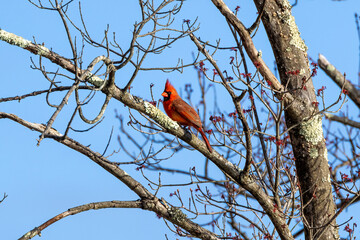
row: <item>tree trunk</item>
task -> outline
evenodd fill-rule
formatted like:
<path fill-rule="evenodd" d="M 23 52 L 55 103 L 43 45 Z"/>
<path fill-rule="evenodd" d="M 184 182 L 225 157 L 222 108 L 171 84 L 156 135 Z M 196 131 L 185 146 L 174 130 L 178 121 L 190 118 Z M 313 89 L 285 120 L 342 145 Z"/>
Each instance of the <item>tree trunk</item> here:
<path fill-rule="evenodd" d="M 322 128 L 322 119 L 320 115 L 313 115 L 318 111 L 316 97 L 311 77 L 312 74 L 309 65 L 307 54 L 307 48 L 301 37 L 294 18 L 291 14 L 291 6 L 287 0 L 267 0 L 264 11 L 262 16 L 262 20 L 272 47 L 276 60 L 282 84 L 290 91 L 295 101 L 286 106 L 285 115 L 287 127 L 292 129 L 289 132 L 293 149 L 302 198 L 303 213 L 305 232 L 305 239 L 338 239 L 339 237 L 335 219 L 331 221 L 336 211 L 336 206 L 333 200 L 326 146 Z M 262 8 L 264 0 L 254 0 L 259 12 Z"/>

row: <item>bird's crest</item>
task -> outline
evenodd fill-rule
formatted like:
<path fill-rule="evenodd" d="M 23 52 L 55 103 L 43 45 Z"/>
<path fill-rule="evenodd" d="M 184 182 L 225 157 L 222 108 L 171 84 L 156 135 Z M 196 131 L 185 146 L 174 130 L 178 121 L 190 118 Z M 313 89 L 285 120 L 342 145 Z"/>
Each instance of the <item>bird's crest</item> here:
<path fill-rule="evenodd" d="M 173 85 L 172 85 L 168 79 L 167 80 L 165 86 L 165 90 L 163 91 L 167 91 L 172 93 L 173 94 L 174 94 L 178 95 L 176 90 Z"/>
<path fill-rule="evenodd" d="M 170 90 L 174 89 L 173 85 L 170 83 L 169 79 L 167 79 L 165 86 L 165 90 Z"/>

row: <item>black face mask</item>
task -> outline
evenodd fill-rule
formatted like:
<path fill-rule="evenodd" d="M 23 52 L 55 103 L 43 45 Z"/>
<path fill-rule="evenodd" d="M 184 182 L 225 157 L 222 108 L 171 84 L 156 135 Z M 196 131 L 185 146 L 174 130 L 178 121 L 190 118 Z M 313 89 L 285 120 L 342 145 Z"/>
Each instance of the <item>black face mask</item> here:
<path fill-rule="evenodd" d="M 170 98 L 171 92 L 168 91 L 164 91 L 169 95 L 166 97 L 164 97 L 164 101 L 168 101 Z"/>

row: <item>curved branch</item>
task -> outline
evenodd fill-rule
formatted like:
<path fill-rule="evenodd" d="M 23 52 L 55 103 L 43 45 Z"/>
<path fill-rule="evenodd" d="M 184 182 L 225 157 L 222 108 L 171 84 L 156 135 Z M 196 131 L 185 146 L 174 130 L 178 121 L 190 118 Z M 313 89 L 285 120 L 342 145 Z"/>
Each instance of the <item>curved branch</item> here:
<path fill-rule="evenodd" d="M 0 200 L 0 204 L 9 196 L 5 193 L 4 192 L 3 198 Z"/>
<path fill-rule="evenodd" d="M 91 210 L 95 210 L 109 208 L 139 208 L 143 207 L 141 201 L 106 201 L 104 202 L 96 202 L 82 205 L 72 208 L 68 209 L 68 210 L 61 213 L 50 219 L 44 223 L 23 235 L 23 236 L 18 239 L 21 240 L 28 240 L 36 236 L 37 235 L 41 236 L 41 231 L 58 221 L 68 216 L 73 215 L 87 211 Z"/>
<path fill-rule="evenodd" d="M 87 119 L 83 114 L 82 108 L 80 106 L 82 104 L 79 104 L 79 114 L 80 118 L 85 122 L 89 124 L 93 124 L 97 122 L 101 119 L 104 114 L 108 104 L 111 98 L 111 95 L 106 95 L 106 98 L 104 104 L 103 104 L 99 113 L 96 117 L 92 120 Z"/>

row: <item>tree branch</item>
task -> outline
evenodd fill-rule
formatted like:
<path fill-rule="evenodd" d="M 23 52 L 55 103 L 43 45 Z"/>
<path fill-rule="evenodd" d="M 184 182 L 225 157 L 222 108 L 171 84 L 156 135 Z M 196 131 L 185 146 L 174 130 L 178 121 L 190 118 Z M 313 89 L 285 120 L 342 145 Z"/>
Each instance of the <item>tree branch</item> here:
<path fill-rule="evenodd" d="M 278 92 L 282 96 L 278 96 L 278 98 L 284 100 L 287 104 L 291 103 L 294 100 L 290 93 L 285 93 L 285 88 L 274 75 L 266 64 L 261 57 L 261 55 L 257 50 L 247 29 L 231 10 L 228 7 L 222 0 L 212 0 L 213 3 L 219 10 L 230 24 L 233 26 L 243 42 L 244 47 L 249 57 L 255 66 L 256 65 L 258 67 L 261 74 L 265 79 L 267 81 L 271 83 L 272 89 Z"/>
<path fill-rule="evenodd" d="M 239 100 L 238 101 L 238 97 L 230 86 L 230 82 L 226 80 L 216 62 L 205 48 L 205 44 L 204 47 L 194 35 L 193 33 L 189 33 L 190 38 L 194 42 L 198 49 L 214 67 L 218 73 L 222 81 L 222 84 L 228 92 L 232 99 L 236 109 L 238 116 L 238 117 L 242 123 L 246 141 L 246 162 L 244 168 L 244 172 L 248 175 L 250 171 L 251 167 L 252 155 L 252 148 L 249 124 L 248 123 L 244 114 Z"/>
<path fill-rule="evenodd" d="M 108 201 L 104 202 L 98 202 L 86 204 L 72 208 L 71 208 L 66 211 L 61 213 L 50 219 L 44 223 L 23 235 L 23 236 L 18 239 L 21 240 L 28 240 L 36 236 L 37 235 L 41 236 L 41 232 L 46 228 L 58 221 L 68 216 L 73 215 L 87 211 L 91 210 L 95 210 L 109 208 L 139 208 L 143 207 L 141 201 Z"/>
<path fill-rule="evenodd" d="M 61 91 L 69 90 L 72 87 L 70 86 L 61 86 L 59 87 L 53 88 L 46 90 L 42 90 L 36 91 L 26 94 L 19 96 L 3 98 L 0 98 L 0 103 L 3 102 L 13 101 L 18 100 L 19 102 L 23 99 L 27 98 L 28 97 L 36 96 L 45 93 Z M 79 86 L 78 89 L 80 89 L 93 90 L 94 88 L 90 86 Z"/>
<path fill-rule="evenodd" d="M 319 54 L 318 63 L 320 68 L 338 85 L 341 89 L 343 88 L 346 90 L 349 97 L 357 106 L 359 109 L 360 107 L 360 91 L 348 80 L 346 80 L 344 74 L 343 74 L 338 70 L 321 54 Z"/>
<path fill-rule="evenodd" d="M 360 123 L 349 119 L 350 118 L 344 117 L 340 117 L 332 114 L 326 113 L 325 112 L 325 117 L 330 120 L 333 121 L 339 122 L 345 125 L 348 125 L 352 127 L 360 129 Z"/>
<path fill-rule="evenodd" d="M 86 156 L 117 178 L 138 195 L 142 201 L 142 209 L 152 211 L 158 214 L 173 223 L 184 229 L 194 236 L 203 239 L 218 240 L 218 237 L 210 231 L 189 220 L 185 214 L 179 209 L 165 205 L 157 198 L 152 194 L 140 183 L 133 178 L 123 170 L 108 160 L 99 153 L 92 151 L 91 149 L 68 137 L 61 135 L 57 130 L 50 128 L 45 136 L 47 138 L 51 138 L 60 143 Z M 28 122 L 13 114 L 0 112 L 0 119 L 4 118 L 12 120 L 30 129 L 41 133 L 45 131 L 46 126 L 42 124 Z"/>
<path fill-rule="evenodd" d="M 153 195 L 144 187 L 141 184 L 131 177 L 123 170 L 109 161 L 99 153 L 93 151 L 89 148 L 70 138 L 69 137 L 63 138 L 63 135 L 59 133 L 56 129 L 50 128 L 48 132 L 45 136 L 47 138 L 51 138 L 64 145 L 88 157 L 93 161 L 102 167 L 125 184 L 132 190 L 141 198 L 149 198 Z M 12 120 L 30 129 L 43 133 L 46 127 L 45 125 L 36 123 L 32 123 L 22 119 L 17 116 L 16 115 L 2 112 L 0 112 L 0 119 L 5 118 Z"/>

